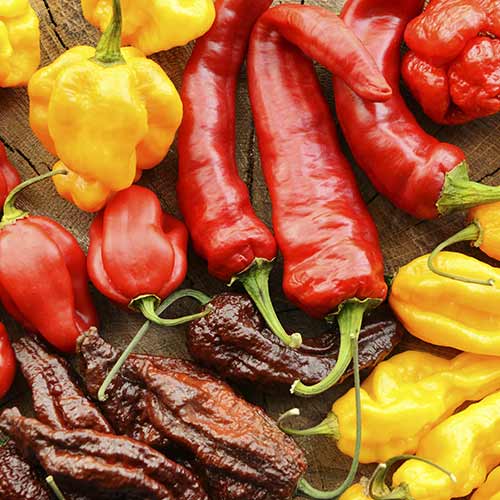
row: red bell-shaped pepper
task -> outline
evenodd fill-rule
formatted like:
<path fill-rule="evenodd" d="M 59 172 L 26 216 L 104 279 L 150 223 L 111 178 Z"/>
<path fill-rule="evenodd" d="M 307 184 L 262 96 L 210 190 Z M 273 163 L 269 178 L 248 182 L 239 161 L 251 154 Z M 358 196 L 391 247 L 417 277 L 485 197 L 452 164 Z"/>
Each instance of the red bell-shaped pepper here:
<path fill-rule="evenodd" d="M 21 182 L 20 176 L 18 172 L 14 166 L 9 162 L 4 145 L 0 141 L 0 203 L 3 207 L 3 205 L 7 196 L 11 190 Z"/>
<path fill-rule="evenodd" d="M 0 322 L 0 399 L 4 397 L 9 390 L 14 380 L 16 363 L 15 360 L 15 355 L 13 350 L 6 330 L 3 324 Z"/>
<path fill-rule="evenodd" d="M 58 223 L 47 217 L 30 215 L 14 206 L 15 197 L 21 190 L 34 183 L 54 175 L 65 174 L 64 170 L 59 170 L 25 181 L 10 192 L 4 204 L 4 214 L 0 223 L 0 299 L 7 312 L 28 329 L 39 333 L 52 345 L 64 352 L 74 352 L 76 345 L 76 339 L 91 327 L 97 325 L 98 319 L 89 292 L 85 256 L 74 236 Z"/>

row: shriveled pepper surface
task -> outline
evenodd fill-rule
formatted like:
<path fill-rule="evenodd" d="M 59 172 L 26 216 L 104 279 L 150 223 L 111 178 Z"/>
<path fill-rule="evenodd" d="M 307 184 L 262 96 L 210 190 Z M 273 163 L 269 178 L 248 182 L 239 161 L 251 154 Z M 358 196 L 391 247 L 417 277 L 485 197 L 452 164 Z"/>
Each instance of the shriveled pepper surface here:
<path fill-rule="evenodd" d="M 356 170 L 362 193 L 378 226 L 388 273 L 427 251 L 463 227 L 463 216 L 458 214 L 430 222 L 420 222 L 393 208 L 389 202 L 377 194 L 364 175 Z M 471 178 L 490 184 L 500 184 L 500 114 L 457 127 L 441 127 L 426 120 L 414 101 L 410 100 L 410 106 L 427 131 L 464 149 L 471 165 Z M 23 178 L 47 171 L 53 160 L 30 130 L 28 122 L 28 101 L 25 89 L 0 89 L 0 140 L 4 141 L 11 161 L 18 167 Z M 99 33 L 82 18 L 78 2 L 66 0 L 31 0 L 40 17 L 42 37 L 42 65 L 46 64 L 75 44 L 95 44 Z M 237 154 L 241 177 L 249 187 L 254 207 L 261 218 L 269 225 L 271 220 L 271 207 L 263 180 L 247 94 L 245 75 L 241 74 L 237 110 Z M 58 197 L 51 183 L 34 185 L 20 200 L 20 205 L 33 213 L 51 216 L 66 226 L 86 249 L 88 241 L 87 234 L 91 217 Z M 308 455 L 309 469 L 308 478 L 316 487 L 332 488 L 346 475 L 351 460 L 341 455 L 333 442 L 326 438 L 316 437 L 299 440 Z M 281 394 L 272 397 L 263 395 L 256 391 L 246 393 L 249 399 L 262 405 L 273 418 L 293 406 L 299 406 L 304 416 L 296 422 L 306 427 L 319 422 L 331 407 L 331 403 L 352 385 L 349 381 L 317 398 L 305 400 Z M 92 290 L 102 322 L 101 334 L 119 348 L 125 346 L 142 323 L 140 316 L 128 314 Z M 144 174 L 141 184 L 151 188 L 158 194 L 166 210 L 180 216 L 175 198 L 176 160 L 175 145 L 161 165 Z M 308 334 L 319 333 L 325 329 L 325 323 L 310 320 L 285 300 L 281 291 L 281 266 L 278 262 L 271 278 L 271 289 L 278 310 L 285 325 Z M 185 326 L 169 329 L 152 328 L 140 347 L 141 351 L 187 357 L 184 340 Z M 208 275 L 205 263 L 191 251 L 186 285 L 210 293 L 224 292 L 224 285 Z M 190 47 L 185 47 L 154 55 L 153 59 L 161 64 L 179 89 L 183 68 L 190 54 Z M 27 415 L 31 399 L 18 381 L 1 407 L 15 402 Z M 452 351 L 424 344 L 407 335 L 399 349 L 416 348 L 453 356 Z M 304 0 L 306 4 L 319 5 L 338 12 L 344 0 Z M 15 338 L 23 333 L 22 328 L 0 311 L 0 318 Z M 329 73 L 320 68 L 319 72 L 325 93 L 331 103 L 333 99 Z M 171 310 L 174 315 L 185 314 L 196 306 L 189 304 L 180 304 Z M 464 244 L 455 248 L 484 259 L 481 253 Z M 359 473 L 369 474 L 373 467 L 363 466 Z M 295 3 L 302 3 L 297 0 L 286 0 Z"/>

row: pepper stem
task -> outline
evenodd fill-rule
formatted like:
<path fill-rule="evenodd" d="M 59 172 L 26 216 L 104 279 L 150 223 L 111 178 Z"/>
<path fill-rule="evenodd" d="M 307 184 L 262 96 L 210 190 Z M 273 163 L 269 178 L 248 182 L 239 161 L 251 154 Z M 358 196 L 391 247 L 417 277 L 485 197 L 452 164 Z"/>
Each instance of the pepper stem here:
<path fill-rule="evenodd" d="M 322 422 L 315 426 L 308 429 L 299 430 L 290 428 L 282 425 L 282 422 L 287 418 L 300 415 L 300 411 L 298 408 L 294 408 L 289 410 L 280 416 L 277 422 L 278 425 L 282 431 L 290 435 L 305 436 L 324 435 L 330 437 L 336 441 L 340 439 L 339 425 L 337 416 L 333 412 L 329 412 L 326 418 Z"/>
<path fill-rule="evenodd" d="M 447 247 L 455 243 L 466 241 L 473 241 L 480 242 L 482 238 L 482 229 L 478 222 L 474 222 L 436 247 L 428 257 L 428 266 L 431 271 L 440 276 L 467 283 L 489 286 L 494 286 L 495 283 L 495 279 L 483 280 L 478 280 L 457 275 L 439 270 L 435 265 L 435 261 L 439 253 Z"/>
<path fill-rule="evenodd" d="M 46 477 L 46 482 L 51 489 L 58 500 L 65 500 L 65 498 L 62 492 L 56 483 L 52 475 Z"/>
<path fill-rule="evenodd" d="M 58 169 L 36 177 L 31 178 L 23 182 L 10 191 L 4 203 L 3 210 L 3 216 L 0 221 L 0 229 L 20 219 L 27 217 L 30 213 L 17 208 L 15 204 L 18 194 L 26 188 L 45 179 L 58 175 L 67 175 L 69 171 L 62 169 Z"/>
<path fill-rule="evenodd" d="M 107 400 L 106 392 L 109 386 L 124 364 L 129 356 L 142 339 L 151 326 L 151 321 L 147 320 L 142 326 L 127 347 L 122 353 L 111 370 L 110 370 L 98 391 L 98 401 L 103 402 Z M 178 300 L 182 298 L 189 297 L 199 301 L 203 305 L 207 305 L 211 298 L 199 291 L 190 289 L 185 289 L 173 293 L 162 302 L 156 310 L 155 314 L 159 315 L 167 309 L 171 305 Z M 209 311 L 208 307 L 205 313 L 206 315 Z"/>
<path fill-rule="evenodd" d="M 355 478 L 359 465 L 359 461 L 362 439 L 362 424 L 360 386 L 359 360 L 358 345 L 357 338 L 351 338 L 351 346 L 353 358 L 354 370 L 354 380 L 356 408 L 356 441 L 353 459 L 348 475 L 342 484 L 334 490 L 330 491 L 320 491 L 313 487 L 303 478 L 299 482 L 297 488 L 297 492 L 302 493 L 315 499 L 335 499 L 341 496 L 352 484 Z"/>
<path fill-rule="evenodd" d="M 301 346 L 302 342 L 302 337 L 300 333 L 294 333 L 290 335 L 286 332 L 277 316 L 270 296 L 269 287 L 269 277 L 273 264 L 272 262 L 266 259 L 256 258 L 251 266 L 245 271 L 237 275 L 231 280 L 230 285 L 237 281 L 241 282 L 248 294 L 252 299 L 271 330 L 283 343 L 289 347 L 295 349 Z"/>
<path fill-rule="evenodd" d="M 8 437 L 1 434 L 0 435 L 0 448 L 4 446 L 9 442 L 9 438 Z"/>
<path fill-rule="evenodd" d="M 102 65 L 106 66 L 126 63 L 121 51 L 122 19 L 122 12 L 120 0 L 113 0 L 113 16 L 111 21 L 107 28 L 101 37 L 96 48 L 95 56 L 91 60 Z"/>
<path fill-rule="evenodd" d="M 459 210 L 463 210 L 480 205 L 494 202 L 500 200 L 500 186 L 490 186 L 475 182 L 470 180 L 468 173 L 468 166 L 465 160 L 456 167 L 445 175 L 445 179 L 443 189 L 436 205 L 439 213 L 443 215 Z"/>
<path fill-rule="evenodd" d="M 448 471 L 439 465 L 427 459 L 412 455 L 400 455 L 390 459 L 386 462 L 378 465 L 371 478 L 368 486 L 369 496 L 374 500 L 415 500 L 411 495 L 409 487 L 405 482 L 392 489 L 386 485 L 387 475 L 394 464 L 400 461 L 411 460 L 417 460 L 428 464 L 434 467 L 449 476 L 452 481 L 456 483 L 456 478 L 454 474 Z"/>

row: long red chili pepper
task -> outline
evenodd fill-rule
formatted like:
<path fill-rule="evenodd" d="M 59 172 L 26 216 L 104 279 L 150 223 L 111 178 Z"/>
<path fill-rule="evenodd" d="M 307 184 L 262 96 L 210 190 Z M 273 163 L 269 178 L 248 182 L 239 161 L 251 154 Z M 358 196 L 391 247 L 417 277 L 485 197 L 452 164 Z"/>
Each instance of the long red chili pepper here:
<path fill-rule="evenodd" d="M 456 210 L 463 209 L 500 199 L 500 187 L 493 187 L 470 181 L 464 153 L 460 148 L 441 142 L 424 132 L 407 107 L 399 91 L 400 71 L 400 49 L 406 24 L 421 12 L 425 0 L 348 0 L 342 11 L 341 17 L 365 45 L 393 89 L 392 99 L 382 103 L 373 103 L 356 95 L 340 78 L 334 78 L 334 89 L 337 115 L 347 141 L 356 160 L 378 190 L 399 208 L 418 218 L 429 219 Z"/>
<path fill-rule="evenodd" d="M 7 196 L 11 190 L 21 182 L 20 176 L 18 172 L 14 166 L 9 162 L 4 145 L 0 141 L 0 205 L 4 206 L 3 205 Z"/>
<path fill-rule="evenodd" d="M 15 355 L 9 340 L 8 334 L 3 324 L 0 322 L 0 399 L 6 395 L 10 388 L 14 380 L 16 368 Z"/>
<path fill-rule="evenodd" d="M 268 277 L 278 249 L 273 235 L 253 211 L 247 187 L 239 177 L 235 156 L 235 102 L 237 78 L 244 59 L 250 33 L 255 21 L 271 4 L 272 0 L 217 0 L 216 5 L 217 17 L 210 31 L 198 40 L 184 73 L 181 95 L 184 105 L 184 116 L 178 138 L 179 161 L 178 200 L 196 251 L 208 262 L 209 272 L 223 281 L 240 281 L 256 304 L 272 331 L 288 345 L 298 347 L 301 342 L 300 334 L 287 335 L 277 317 L 269 294 Z"/>

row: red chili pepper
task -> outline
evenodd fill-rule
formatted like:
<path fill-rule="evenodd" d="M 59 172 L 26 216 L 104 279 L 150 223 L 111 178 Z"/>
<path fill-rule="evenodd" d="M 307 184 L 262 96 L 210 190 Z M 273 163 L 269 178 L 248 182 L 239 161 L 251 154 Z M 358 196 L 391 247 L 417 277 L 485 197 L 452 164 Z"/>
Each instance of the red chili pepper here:
<path fill-rule="evenodd" d="M 62 226 L 48 217 L 32 216 L 14 206 L 15 198 L 20 191 L 34 183 L 51 176 L 66 173 L 59 170 L 25 181 L 10 192 L 4 206 L 4 214 L 0 222 L 0 299 L 8 313 L 28 329 L 39 333 L 51 344 L 62 351 L 71 352 L 75 350 L 76 340 L 82 333 L 99 322 L 89 293 L 85 256 L 74 237 Z"/>
<path fill-rule="evenodd" d="M 235 153 L 235 100 L 237 79 L 243 62 L 251 30 L 256 20 L 271 4 L 272 0 L 217 0 L 216 5 L 217 17 L 210 31 L 198 40 L 184 73 L 181 96 L 184 104 L 184 116 L 178 138 L 179 160 L 178 200 L 196 251 L 208 262 L 209 273 L 220 279 L 231 282 L 240 281 L 254 301 L 273 332 L 289 346 L 298 347 L 302 341 L 299 334 L 287 335 L 274 310 L 268 288 L 268 277 L 277 252 L 276 242 L 271 232 L 254 213 L 247 188 L 238 175 Z"/>
<path fill-rule="evenodd" d="M 9 162 L 4 145 L 0 141 L 0 203 L 2 207 L 8 194 L 11 190 L 21 182 L 20 176 L 16 168 Z"/>
<path fill-rule="evenodd" d="M 334 89 L 337 113 L 345 137 L 356 160 L 378 190 L 398 207 L 415 217 L 429 219 L 455 210 L 459 210 L 500 199 L 500 188 L 469 181 L 464 153 L 459 147 L 440 142 L 424 132 L 407 107 L 399 91 L 400 48 L 405 27 L 422 10 L 423 0 L 348 0 L 340 16 L 365 45 L 374 58 L 393 90 L 393 98 L 383 103 L 373 103 L 359 97 L 339 78 L 334 78 Z"/>
<path fill-rule="evenodd" d="M 0 322 L 0 399 L 6 395 L 10 388 L 14 380 L 16 368 L 15 355 L 13 350 L 6 330 L 4 325 Z"/>

